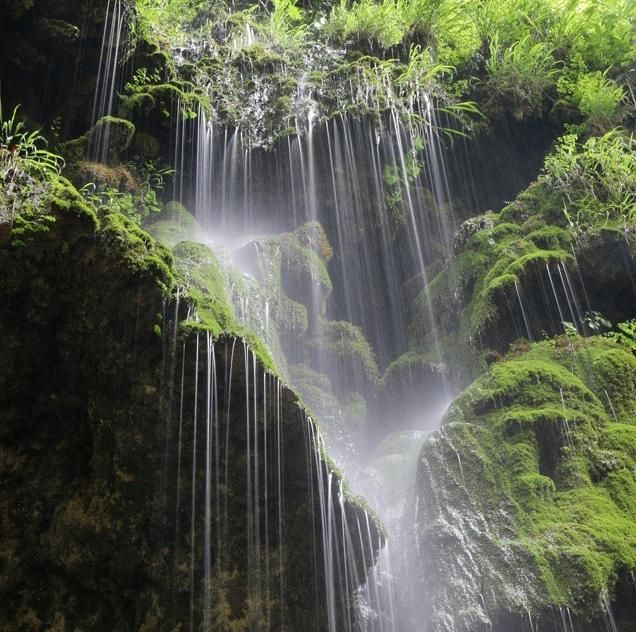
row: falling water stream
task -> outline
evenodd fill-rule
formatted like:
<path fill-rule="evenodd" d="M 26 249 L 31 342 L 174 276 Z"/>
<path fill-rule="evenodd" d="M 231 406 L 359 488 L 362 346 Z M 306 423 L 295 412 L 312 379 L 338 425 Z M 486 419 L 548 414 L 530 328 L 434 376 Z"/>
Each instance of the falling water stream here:
<path fill-rule="evenodd" d="M 406 348 L 407 316 L 400 307 L 399 289 L 406 275 L 421 274 L 426 288 L 426 268 L 432 257 L 431 242 L 449 248 L 453 217 L 440 214 L 439 208 L 447 203 L 446 179 L 436 134 L 428 125 L 417 132 L 392 115 L 381 127 L 343 117 L 317 125 L 306 134 L 280 144 L 265 163 L 257 151 L 242 145 L 240 131 L 216 130 L 201 112 L 197 121 L 196 182 L 194 201 L 197 218 L 218 250 L 219 235 L 233 234 L 233 240 L 243 244 L 260 231 L 271 233 L 294 229 L 305 222 L 318 220 L 327 228 L 334 246 L 338 266 L 334 275 L 341 289 L 334 315 L 362 326 L 385 358 L 393 358 Z M 329 630 L 336 630 L 338 597 L 332 592 L 337 574 L 346 593 L 357 592 L 357 621 L 345 630 L 376 632 L 396 632 L 403 629 L 397 613 L 401 582 L 412 579 L 407 550 L 413 545 L 414 533 L 402 533 L 383 550 L 378 565 L 366 578 L 360 576 L 353 560 L 347 558 L 335 559 L 338 542 L 350 551 L 352 538 L 372 537 L 368 525 L 358 525 L 358 534 L 351 533 L 343 520 L 339 533 L 335 528 L 331 475 L 316 466 L 314 472 L 328 479 L 320 481 L 321 528 L 324 552 L 324 573 L 327 578 L 327 609 Z M 379 498 L 373 499 L 374 490 L 364 485 L 364 456 L 358 451 L 354 459 L 336 439 L 327 437 L 327 447 L 357 491 L 367 498 L 390 530 L 399 530 L 405 509 L 403 505 L 388 512 Z M 406 182 L 406 217 L 402 218 L 404 231 L 412 238 L 397 249 L 384 202 L 387 194 L 387 173 Z M 267 342 L 270 316 L 268 302 L 262 301 L 256 324 L 248 318 L 246 324 L 260 331 Z M 259 492 L 259 479 L 254 471 L 248 475 L 248 497 L 253 505 Z M 252 527 L 248 531 L 253 559 L 257 559 L 262 536 Z M 310 424 L 311 441 L 316 456 L 324 450 L 323 439 Z M 421 430 L 433 430 L 442 416 L 422 415 Z M 237 316 L 246 316 L 249 297 L 239 297 Z M 257 435 L 248 435 L 247 451 L 258 455 Z M 369 307 L 375 303 L 388 307 L 380 315 Z M 254 423 L 258 413 L 247 411 L 246 424 Z M 381 347 L 387 343 L 386 329 L 392 331 L 392 348 Z M 415 483 L 415 455 L 410 469 L 411 485 Z M 338 492 L 341 514 L 346 512 L 342 492 Z M 261 587 L 255 579 L 250 590 L 259 595 Z M 369 207 L 377 213 L 375 227 L 369 216 Z M 258 516 L 248 510 L 248 521 L 258 521 Z M 222 244 L 224 253 L 231 249 L 227 239 Z M 415 155 L 422 166 L 413 169 Z M 180 127 L 176 131 L 177 139 L 184 133 Z M 260 577 L 260 569 L 254 569 L 254 577 Z M 381 244 L 370 248 L 371 239 Z M 179 161 L 186 152 L 178 150 Z M 431 324 L 436 322 L 430 311 Z"/>
<path fill-rule="evenodd" d="M 106 117 L 111 116 L 115 109 L 117 91 L 120 87 L 121 76 L 119 70 L 123 52 L 127 45 L 129 17 L 128 13 L 129 9 L 123 0 L 108 0 L 102 37 L 92 114 L 92 125 L 102 120 L 101 128 L 98 133 L 91 136 L 88 151 L 89 159 L 101 162 L 106 162 L 108 154 L 111 132 L 111 127 Z"/>
<path fill-rule="evenodd" d="M 312 585 L 315 592 L 303 605 L 307 620 L 330 632 L 354 628 L 352 590 L 364 583 L 363 573 L 382 543 L 365 509 L 350 505 L 342 480 L 326 463 L 324 438 L 313 420 L 296 407 L 290 409 L 290 395 L 278 377 L 265 370 L 246 342 L 233 339 L 216 343 L 208 332 L 195 335 L 176 355 L 175 389 L 179 394 L 179 425 L 174 447 L 177 465 L 175 504 L 175 583 L 184 581 L 183 569 L 187 569 L 190 629 L 212 631 L 229 624 L 228 591 L 242 596 L 246 605 L 244 624 L 255 630 L 288 630 L 286 620 L 300 598 Z M 311 569 L 292 562 L 297 556 L 314 561 Z M 298 530 L 299 511 L 306 515 L 304 529 Z M 314 552 L 312 557 L 293 547 L 307 547 Z M 245 567 L 245 581 L 238 577 L 240 567 Z M 304 578 L 303 587 L 297 583 L 299 570 Z M 298 494 L 304 484 L 310 497 Z M 291 545 L 286 541 L 292 534 L 295 539 Z M 326 614 L 319 608 L 326 602 Z"/>

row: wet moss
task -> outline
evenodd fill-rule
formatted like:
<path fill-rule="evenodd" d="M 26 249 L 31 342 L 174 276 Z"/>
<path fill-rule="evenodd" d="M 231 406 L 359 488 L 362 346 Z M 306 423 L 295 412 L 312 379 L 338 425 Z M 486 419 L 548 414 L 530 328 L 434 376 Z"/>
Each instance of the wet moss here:
<path fill-rule="evenodd" d="M 303 244 L 300 238 L 304 235 L 287 234 L 279 237 L 278 241 L 281 252 L 281 280 L 286 293 L 291 299 L 304 304 L 313 310 L 318 309 L 320 314 L 324 313 L 324 304 L 333 288 L 331 280 L 324 262 L 313 247 Z"/>
<path fill-rule="evenodd" d="M 164 205 L 163 209 L 160 214 L 150 216 L 142 227 L 156 239 L 170 248 L 174 248 L 178 244 L 183 241 L 196 241 L 203 232 L 195 217 L 181 204 L 175 201 L 171 201 Z"/>
<path fill-rule="evenodd" d="M 631 351 L 608 337 L 583 338 L 571 337 L 562 344 L 558 340 L 538 343 L 504 357 L 452 404 L 440 433 L 435 433 L 425 442 L 419 476 L 420 485 L 445 488 L 444 502 L 450 505 L 440 511 L 449 517 L 451 530 L 464 521 L 483 521 L 487 530 L 470 553 L 473 564 L 480 566 L 487 556 L 491 572 L 485 579 L 499 595 L 493 609 L 519 609 L 521 602 L 536 613 L 553 606 L 568 607 L 582 619 L 594 617 L 600 591 L 609 592 L 636 566 L 636 466 L 634 442 L 633 409 L 636 393 L 632 386 L 633 358 Z M 525 586 L 511 579 L 499 585 L 505 553 L 499 562 L 489 549 L 504 536 L 512 556 L 504 563 L 526 568 L 532 578 Z M 601 398 L 605 385 L 614 385 L 616 420 L 607 401 Z M 441 480 L 429 481 L 430 468 L 445 464 L 434 472 Z M 465 504 L 464 489 L 471 499 Z M 627 379 L 623 389 L 617 385 Z"/>
<path fill-rule="evenodd" d="M 356 377 L 368 384 L 375 384 L 379 379 L 379 372 L 374 353 L 363 332 L 360 328 L 346 321 L 321 321 L 315 334 L 306 340 L 306 344 L 312 359 L 312 364 L 327 373 L 337 375 L 340 388 L 348 386 L 359 392 L 364 388 L 362 383 L 356 383 Z M 331 368 L 326 371 L 324 366 L 320 366 L 325 363 Z"/>
<path fill-rule="evenodd" d="M 543 176 L 497 214 L 490 212 L 466 222 L 458 229 L 454 244 L 454 256 L 415 300 L 415 317 L 410 328 L 413 347 L 432 345 L 434 332 L 449 350 L 463 347 L 470 353 L 462 354 L 461 361 L 471 375 L 478 367 L 481 350 L 490 348 L 504 353 L 509 344 L 522 336 L 537 339 L 544 335 L 559 335 L 570 320 L 570 326 L 586 333 L 597 333 L 588 314 L 574 313 L 581 305 L 612 320 L 624 320 L 633 316 L 627 301 L 611 296 L 606 290 L 607 279 L 611 278 L 630 297 L 634 293 L 629 280 L 634 268 L 633 245 L 624 226 L 608 219 L 609 215 L 598 215 L 598 221 L 582 228 L 567 218 L 576 215 L 577 206 L 585 203 L 585 194 L 577 189 L 567 192 L 551 189 Z"/>
<path fill-rule="evenodd" d="M 82 197 L 68 180 L 60 176 L 49 175 L 46 181 L 42 183 L 39 197 L 23 200 L 19 205 L 13 218 L 10 243 L 14 246 L 26 245 L 32 242 L 41 240 L 42 234 L 50 231 L 55 223 L 59 226 L 59 230 L 68 233 L 76 232 L 86 234 L 93 234 L 100 226 L 95 210 Z"/>
<path fill-rule="evenodd" d="M 106 116 L 98 120 L 88 133 L 87 138 L 88 146 L 98 147 L 101 139 L 108 138 L 108 152 L 107 159 L 109 163 L 117 163 L 130 145 L 135 133 L 135 125 L 130 121 L 123 118 L 112 116 Z"/>
<path fill-rule="evenodd" d="M 173 295 L 166 276 L 178 273 L 168 251 L 124 217 L 109 208 L 98 208 L 99 219 L 68 182 L 61 181 L 47 204 L 30 206 L 53 218 L 49 232 L 33 230 L 20 248 L 13 242 L 0 249 L 2 303 L 0 307 L 0 401 L 3 448 L 0 506 L 4 535 L 0 549 L 7 571 L 0 581 L 6 606 L 0 613 L 1 629 L 121 627 L 178 629 L 189 617 L 190 555 L 203 556 L 201 538 L 192 544 L 178 512 L 179 496 L 202 498 L 203 488 L 179 472 L 190 471 L 196 449 L 175 448 L 196 440 L 197 395 L 203 409 L 204 389 L 195 387 L 206 379 L 207 363 L 192 366 L 192 333 L 213 334 L 207 322 L 173 323 L 167 301 Z M 323 452 L 318 460 L 308 440 L 307 416 L 292 392 L 272 379 L 269 385 L 280 388 L 285 462 L 284 526 L 285 547 L 272 540 L 259 549 L 260 569 L 280 569 L 289 585 L 299 586 L 285 601 L 285 622 L 295 628 L 323 630 L 324 604 L 307 609 L 323 576 L 321 542 L 309 497 L 318 499 L 318 477 L 307 477 L 309 464 L 330 473 L 330 504 L 352 532 L 366 521 L 363 506 L 349 495 L 336 468 Z M 245 532 L 245 406 L 264 411 L 266 389 L 254 388 L 242 362 L 231 363 L 230 353 L 241 330 L 219 334 L 216 349 L 219 374 L 234 377 L 219 387 L 220 407 L 228 412 L 228 469 L 224 487 L 212 493 L 224 495 L 229 536 L 222 541 L 227 578 L 216 576 L 212 587 L 215 621 L 238 628 L 263 623 L 263 612 L 274 613 L 279 583 L 259 602 L 249 597 L 245 552 L 251 541 Z M 228 317 L 218 265 L 205 246 L 183 243 L 176 252 L 194 262 L 189 287 L 201 306 L 210 306 L 216 322 Z M 372 516 L 368 525 L 374 541 L 368 547 L 354 536 L 352 559 L 361 578 L 366 575 L 383 537 Z M 247 336 L 246 358 L 254 358 L 259 380 L 271 366 L 261 342 Z M 266 414 L 258 415 L 259 444 L 266 445 Z M 180 294 L 184 313 L 194 299 Z M 343 489 L 346 509 L 341 515 L 338 493 Z M 200 593 L 194 596 L 196 613 L 202 612 Z M 177 342 L 183 343 L 183 354 L 175 352 Z M 181 418 L 177 443 L 175 420 Z M 171 330 L 182 335 L 172 340 Z M 71 591 L 78 599 L 65 599 Z"/>
<path fill-rule="evenodd" d="M 106 187 L 120 191 L 134 193 L 138 193 L 141 186 L 139 182 L 132 173 L 129 168 L 122 164 L 110 165 L 102 163 L 83 160 L 67 164 L 65 173 L 74 185 L 80 188 L 86 185 L 98 187 Z"/>
<path fill-rule="evenodd" d="M 213 252 L 205 245 L 194 242 L 181 242 L 173 250 L 176 268 L 179 276 L 179 283 L 196 307 L 198 316 L 202 324 L 217 338 L 221 333 L 236 329 L 236 323 L 233 310 L 227 299 L 227 294 L 220 266 Z"/>
<path fill-rule="evenodd" d="M 100 238 L 104 243 L 108 252 L 119 259 L 128 266 L 129 270 L 139 273 L 144 273 L 154 277 L 166 295 L 170 295 L 175 283 L 173 268 L 173 258 L 169 250 L 144 231 L 132 220 L 117 212 L 106 207 L 100 210 L 102 228 L 100 234 Z"/>

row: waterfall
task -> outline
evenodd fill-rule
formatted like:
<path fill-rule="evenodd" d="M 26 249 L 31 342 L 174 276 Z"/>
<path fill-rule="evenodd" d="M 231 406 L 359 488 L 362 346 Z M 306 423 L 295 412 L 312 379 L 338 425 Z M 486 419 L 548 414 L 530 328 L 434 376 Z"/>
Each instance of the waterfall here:
<path fill-rule="evenodd" d="M 319 428 L 293 401 L 279 378 L 265 370 L 247 343 L 235 340 L 214 341 L 208 332 L 194 334 L 185 341 L 174 368 L 175 414 L 179 420 L 178 437 L 173 448 L 172 469 L 176 484 L 174 496 L 175 598 L 178 603 L 187 585 L 189 630 L 221 630 L 238 621 L 254 630 L 284 631 L 291 614 L 296 622 L 302 616 L 311 630 L 353 630 L 355 595 L 383 540 L 363 509 L 355 504 L 342 486 L 342 479 L 325 460 L 326 448 Z M 307 557 L 304 549 L 315 552 L 311 569 L 299 563 Z M 306 595 L 302 607 L 306 612 L 299 616 L 297 600 Z"/>
<path fill-rule="evenodd" d="M 381 363 L 387 363 L 408 347 L 408 315 L 400 287 L 410 278 L 421 276 L 423 288 L 427 288 L 427 268 L 438 252 L 448 252 L 455 226 L 434 108 L 428 100 L 427 123 L 406 122 L 395 112 L 376 122 L 351 118 L 344 114 L 330 120 L 313 122 L 303 133 L 281 141 L 268 151 L 250 145 L 239 128 L 232 131 L 217 125 L 202 110 L 193 125 L 194 162 L 184 170 L 194 175 L 194 192 L 186 204 L 193 208 L 200 224 L 212 235 L 259 235 L 291 230 L 306 222 L 319 220 L 335 247 L 335 257 L 330 269 L 334 279 L 334 315 L 360 325 L 370 338 Z M 182 167 L 187 152 L 183 147 L 185 122 L 176 124 L 175 163 Z M 436 317 L 429 302 L 428 312 L 435 336 Z M 374 296 L 380 309 L 368 310 L 368 297 Z M 390 345 L 385 334 L 389 329 L 392 333 Z"/>
<path fill-rule="evenodd" d="M 110 126 L 106 117 L 113 115 L 117 92 L 120 66 L 122 54 L 127 44 L 128 32 L 128 9 L 123 0 L 108 0 L 103 28 L 92 115 L 93 132 L 89 140 L 88 155 L 91 160 L 102 162 L 107 162 L 110 139 Z M 106 119 L 96 128 L 95 126 L 101 119 Z"/>
<path fill-rule="evenodd" d="M 280 140 L 268 151 L 262 149 L 239 127 L 229 130 L 201 108 L 193 121 L 178 120 L 174 129 L 174 165 L 179 175 L 174 195 L 191 208 L 223 262 L 235 243 L 244 244 L 256 236 L 295 230 L 306 222 L 319 221 L 334 247 L 334 258 L 329 267 L 335 290 L 324 315 L 317 284 L 307 308 L 311 332 L 318 340 L 325 335 L 325 319 L 341 319 L 360 326 L 369 339 L 381 365 L 385 365 L 408 349 L 410 313 L 404 307 L 403 285 L 413 278 L 424 290 L 436 361 L 444 365 L 436 327 L 437 316 L 428 297 L 429 266 L 440 253 L 450 253 L 455 223 L 435 105 L 424 92 L 414 106 L 423 116 L 418 122 L 393 108 L 376 120 L 354 118 L 344 113 L 330 119 L 320 118 L 300 82 L 295 135 Z M 397 594 L 412 571 L 402 552 L 396 555 L 384 550 L 379 567 L 368 573 L 352 557 L 352 550 L 378 548 L 379 542 L 362 544 L 371 536 L 367 517 L 352 528 L 345 519 L 344 492 L 320 463 L 320 455 L 328 449 L 350 479 L 359 480 L 363 464 L 350 439 L 337 439 L 331 432 L 325 439 L 308 420 L 308 454 L 315 454 L 308 478 L 315 481 L 314 524 L 322 540 L 313 544 L 314 555 L 323 550 L 322 566 L 316 557 L 313 575 L 325 577 L 326 629 L 334 632 L 343 620 L 350 632 L 396 632 L 399 628 Z M 288 591 L 283 581 L 272 581 L 271 571 L 276 565 L 261 550 L 283 533 L 281 523 L 265 530 L 259 528 L 263 512 L 269 516 L 277 501 L 261 472 L 273 463 L 285 462 L 279 444 L 269 447 L 258 427 L 269 427 L 264 406 L 245 409 L 247 532 L 249 597 L 258 603 L 276 591 L 283 600 Z M 285 331 L 266 295 L 254 285 L 250 270 L 248 295 L 237 288 L 232 293 L 237 317 L 273 347 L 272 328 Z M 243 400 L 255 402 L 268 396 L 245 347 L 241 362 L 245 379 Z M 316 365 L 336 386 L 340 381 L 322 344 L 316 345 Z M 250 247 L 261 267 L 261 285 L 270 277 L 267 247 L 257 239 Z M 367 393 L 363 378 L 356 373 L 347 376 L 358 393 Z M 298 362 L 305 351 L 282 346 L 289 363 Z M 403 548 L 411 535 L 396 536 L 395 550 Z M 264 492 L 268 496 L 264 507 L 255 500 Z M 357 594 L 355 605 L 348 602 L 343 594 Z M 391 528 L 398 530 L 399 519 L 389 518 Z M 187 186 L 184 173 L 192 175 L 192 186 Z M 342 586 L 342 595 L 334 592 L 336 585 Z M 368 309 L 371 300 L 380 309 Z M 382 518 L 383 503 L 376 504 Z"/>

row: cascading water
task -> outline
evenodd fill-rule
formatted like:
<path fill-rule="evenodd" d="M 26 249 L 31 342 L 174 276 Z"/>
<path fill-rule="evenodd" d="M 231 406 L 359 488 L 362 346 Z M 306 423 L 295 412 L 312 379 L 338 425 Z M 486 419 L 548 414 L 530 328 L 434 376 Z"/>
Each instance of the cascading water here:
<path fill-rule="evenodd" d="M 211 245 L 226 269 L 225 279 L 237 319 L 264 339 L 284 378 L 313 406 L 327 428 L 324 436 L 309 417 L 303 418 L 304 479 L 310 495 L 313 595 L 307 595 L 319 630 L 334 632 L 416 632 L 434 617 L 440 630 L 455 630 L 456 622 L 493 627 L 488 615 L 497 596 L 481 589 L 468 567 L 481 541 L 500 537 L 479 514 L 432 516 L 429 504 L 444 505 L 449 491 L 436 484 L 436 471 L 450 477 L 468 506 L 472 498 L 460 451 L 444 431 L 432 441 L 440 453 L 418 461 L 426 434 L 437 428 L 452 396 L 443 349 L 448 346 L 430 283 L 441 262 L 451 270 L 457 221 L 446 169 L 440 117 L 434 97 L 407 71 L 395 84 L 382 68 L 360 72 L 337 95 L 333 112 L 327 115 L 310 78 L 311 65 L 331 70 L 329 59 L 343 60 L 342 51 L 324 50 L 303 60 L 286 132 L 276 137 L 266 121 L 273 88 L 255 69 L 242 68 L 238 80 L 244 101 L 234 125 L 228 125 L 218 111 L 199 106 L 196 117 L 185 116 L 181 97 L 172 103 L 173 198 L 193 210 L 202 232 L 197 237 Z M 222 346 L 197 333 L 195 347 L 170 364 L 180 377 L 175 542 L 186 539 L 187 553 L 175 561 L 175 585 L 186 566 L 191 630 L 221 628 L 237 605 L 226 602 L 231 591 L 244 590 L 243 624 L 250 629 L 285 630 L 295 599 L 296 579 L 287 576 L 293 554 L 287 546 L 291 513 L 287 495 L 288 456 L 282 382 L 264 371 L 245 342 Z M 543 333 L 583 333 L 596 325 L 575 252 L 572 259 L 559 253 L 513 281 L 514 293 L 506 297 L 509 316 L 502 339 L 539 339 Z M 356 404 L 366 410 L 356 420 L 379 418 L 387 412 L 373 398 L 373 385 L 382 370 L 412 348 L 411 326 L 416 315 L 424 324 L 427 361 L 439 393 L 415 396 L 410 419 L 398 429 L 410 429 L 408 456 L 389 445 L 406 435 L 379 429 L 368 443 L 387 437 L 370 455 L 350 419 Z M 420 564 L 426 553 L 421 531 L 437 520 L 451 526 L 464 551 L 456 559 L 468 578 L 458 578 L 451 595 L 416 597 L 428 588 Z M 109 1 L 94 109 L 94 122 L 112 113 L 118 61 L 126 26 L 121 2 Z M 327 448 L 386 523 L 390 538 L 375 568 L 368 572 L 384 542 L 366 511 L 350 506 L 341 480 L 323 460 Z M 561 432 L 566 447 L 574 454 L 576 424 L 561 390 Z M 454 616 L 451 609 L 462 588 L 478 595 L 468 611 Z M 108 159 L 108 124 L 92 149 L 95 159 Z M 258 41 L 249 25 L 232 46 L 238 51 Z M 518 603 L 527 613 L 523 626 L 538 629 L 530 603 L 525 597 Z M 574 627 L 568 609 L 559 613 L 564 632 Z M 246 521 L 237 529 L 228 518 L 243 511 Z M 360 357 L 352 366 L 343 359 L 353 346 Z M 416 475 L 426 480 L 428 500 L 416 486 Z M 609 601 L 600 601 L 614 632 Z M 410 50 L 410 65 L 421 54 L 416 46 Z M 199 88 L 212 91 L 205 78 L 198 76 Z M 230 455 L 244 454 L 237 469 Z M 241 508 L 232 511 L 240 487 Z M 232 551 L 246 551 L 239 564 Z M 513 559 L 509 550 L 501 550 L 501 559 Z M 368 115 L 349 114 L 354 105 Z M 430 574 L 443 573 L 431 563 Z M 245 403 L 238 412 L 231 402 Z"/>
<path fill-rule="evenodd" d="M 583 632 L 627 632 L 636 616 L 633 595 L 636 560 L 636 300 L 636 178 L 629 2 L 543 2 L 531 20 L 514 3 L 376 0 L 237 2 L 186 0 L 112 0 L 45 2 L 21 0 L 0 8 L 3 55 L 0 64 L 13 114 L 1 120 L 0 159 L 10 211 L 0 214 L 0 255 L 4 301 L 0 358 L 1 470 L 8 482 L 0 491 L 2 629 L 126 628 L 232 632 Z"/>
<path fill-rule="evenodd" d="M 302 620 L 309 631 L 352 629 L 354 592 L 383 542 L 375 524 L 370 528 L 365 510 L 354 504 L 342 487 L 342 481 L 325 462 L 325 447 L 318 427 L 300 408 L 278 378 L 265 370 L 246 342 L 233 339 L 214 343 L 209 333 L 191 335 L 180 350 L 175 349 L 174 375 L 175 407 L 179 420 L 177 437 L 166 436 L 173 450 L 167 475 L 176 477 L 173 498 L 175 555 L 174 566 L 175 604 L 188 602 L 189 630 L 222 630 L 238 624 L 254 630 L 285 630 Z M 308 550 L 313 552 L 311 569 L 299 563 Z"/>
<path fill-rule="evenodd" d="M 433 257 L 432 248 L 448 250 L 454 225 L 432 101 L 425 98 L 427 124 L 415 126 L 393 113 L 384 122 L 372 123 L 341 116 L 330 121 L 316 122 L 309 116 L 304 132 L 277 144 L 272 152 L 266 154 L 244 142 L 240 129 L 231 133 L 214 125 L 201 110 L 190 133 L 196 140 L 192 172 L 196 173 L 195 190 L 191 203 L 210 241 L 227 249 L 227 234 L 241 244 L 260 232 L 275 233 L 317 220 L 325 227 L 335 248 L 335 257 L 330 269 L 336 280 L 337 296 L 330 309 L 332 315 L 361 325 L 386 363 L 406 348 L 408 315 L 402 308 L 401 285 L 412 276 L 421 275 L 420 283 L 427 288 L 426 269 Z M 382 632 L 400 630 L 396 613 L 397 574 L 409 575 L 407 556 L 400 550 L 394 569 L 389 559 L 393 554 L 385 550 L 381 565 L 367 577 L 366 587 L 360 593 L 356 629 Z M 321 517 L 325 551 L 324 572 L 332 586 L 335 573 L 349 592 L 365 582 L 351 563 L 340 567 L 330 557 L 338 548 L 334 543 L 339 536 L 345 543 L 352 538 L 349 532 L 334 533 L 330 526 L 333 507 L 322 498 L 326 513 Z M 242 295 L 239 291 L 236 314 L 269 341 L 270 304 L 259 292 Z M 347 462 L 346 474 L 354 480 L 360 477 L 361 454 L 333 436 L 327 436 L 329 451 L 342 463 Z M 325 335 L 324 298 L 314 284 L 311 299 L 307 299 L 309 327 L 318 338 Z M 271 275 L 266 244 L 257 240 L 249 247 L 260 261 L 261 283 L 267 286 Z M 339 380 L 329 359 L 319 347 L 314 365 L 335 383 Z M 176 126 L 176 160 L 181 163 L 187 152 L 180 144 L 187 136 L 182 121 Z M 335 625 L 335 596 L 327 593 L 329 630 Z M 386 308 L 379 310 L 368 310 L 369 296 Z M 412 534 L 402 534 L 400 548 L 412 545 Z M 390 527 L 398 531 L 401 514 L 390 516 Z M 354 388 L 365 393 L 361 376 L 353 376 Z M 299 352 L 286 349 L 287 362 L 293 363 Z M 396 233 L 407 235 L 396 249 Z M 248 304 L 262 316 L 249 317 Z M 429 304 L 428 313 L 435 333 L 435 319 Z M 392 333 L 390 347 L 384 334 L 388 328 Z M 318 487 L 331 487 L 330 477 Z M 315 444 L 317 454 L 325 448 Z M 179 192 L 178 197 L 188 202 L 187 197 Z M 278 329 L 284 330 L 284 322 L 278 322 Z M 348 459 L 353 453 L 358 465 Z M 391 195 L 396 207 L 389 208 Z"/>
<path fill-rule="evenodd" d="M 307 133 L 281 142 L 269 153 L 243 143 L 241 131 L 218 130 L 202 111 L 196 123 L 196 165 L 191 168 L 196 174 L 195 194 L 190 202 L 200 223 L 211 236 L 242 233 L 246 236 L 293 230 L 305 222 L 320 221 L 335 247 L 337 257 L 329 269 L 335 278 L 336 307 L 332 310 L 341 318 L 359 324 L 370 338 L 381 362 L 387 363 L 407 347 L 408 312 L 402 306 L 401 285 L 413 276 L 424 275 L 422 283 L 426 288 L 426 270 L 434 255 L 449 250 L 454 221 L 439 147 L 434 108 L 429 104 L 427 123 L 419 126 L 403 122 L 396 114 L 388 117 L 385 123 L 374 124 L 343 116 L 311 126 Z M 368 296 L 376 296 L 379 309 L 368 310 Z M 180 123 L 176 132 L 182 143 L 183 129 Z M 397 234 L 407 234 L 397 248 Z M 392 331 L 392 342 L 387 344 L 386 330 Z M 181 149 L 178 153 L 180 164 L 185 151 Z M 435 319 L 429 309 L 430 320 L 434 325 Z"/>
<path fill-rule="evenodd" d="M 352 535 L 346 528 L 335 529 L 333 519 L 335 497 L 330 474 L 317 472 L 321 513 L 316 522 L 320 527 L 324 557 L 321 571 L 327 579 L 326 612 L 328 630 L 336 630 L 336 621 L 347 621 L 345 630 L 388 632 L 420 630 L 433 605 L 412 596 L 422 588 L 421 570 L 408 551 L 419 550 L 418 504 L 425 502 L 414 491 L 417 448 L 401 469 L 408 482 L 400 492 L 402 499 L 415 498 L 416 508 L 393 505 L 378 497 L 378 486 L 366 485 L 365 453 L 350 434 L 336 430 L 348 413 L 342 410 L 343 390 L 368 396 L 364 375 L 356 369 L 345 374 L 323 342 L 332 334 L 344 349 L 346 335 L 336 327 L 336 319 L 355 324 L 368 336 L 383 367 L 408 349 L 410 313 L 404 297 L 409 282 L 419 289 L 421 314 L 427 325 L 430 357 L 441 366 L 439 413 L 417 414 L 410 428 L 420 430 L 415 446 L 420 446 L 426 433 L 436 428 L 453 395 L 444 375 L 444 360 L 436 312 L 429 293 L 431 264 L 451 256 L 456 227 L 435 106 L 423 91 L 415 108 L 423 121 L 415 122 L 396 108 L 373 120 L 340 114 L 330 119 L 321 118 L 310 94 L 301 80 L 297 102 L 296 134 L 279 141 L 266 151 L 252 140 L 253 130 L 228 129 L 200 109 L 196 121 L 179 120 L 175 130 L 175 166 L 178 173 L 193 173 L 192 187 L 181 174 L 175 184 L 175 196 L 193 209 L 206 239 L 226 263 L 249 272 L 242 284 L 229 283 L 238 319 L 262 335 L 297 390 L 308 398 L 313 396 L 295 376 L 298 366 L 308 361 L 317 375 L 327 376 L 337 397 L 336 405 L 315 403 L 320 418 L 341 420 L 331 424 L 324 441 L 358 491 L 370 499 L 389 530 L 390 540 L 376 568 L 365 577 L 348 558 L 333 559 L 334 552 L 351 548 Z M 537 339 L 546 328 L 559 334 L 570 325 L 578 332 L 585 332 L 587 295 L 579 270 L 560 259 L 536 268 L 534 276 L 514 280 L 514 301 L 509 302 L 511 338 Z M 334 283 L 332 297 L 321 282 L 320 264 L 291 259 L 292 265 L 308 267 L 304 294 L 280 282 L 280 256 L 289 256 L 289 244 L 309 233 L 310 223 L 319 221 L 333 247 L 334 261 L 325 260 Z M 259 552 L 265 535 L 257 529 L 261 508 L 248 511 L 248 549 Z M 330 588 L 337 580 L 347 594 L 357 590 L 357 615 L 351 620 Z M 469 494 L 460 451 L 447 439 L 453 465 L 444 459 L 440 467 L 457 470 L 458 482 Z M 470 539 L 487 527 L 471 517 L 457 527 L 470 558 Z M 258 564 L 249 573 L 251 591 L 261 599 L 263 588 L 263 568 Z M 475 616 L 486 624 L 492 595 L 481 595 Z M 247 493 L 253 504 L 261 485 L 255 472 L 248 472 Z M 306 325 L 290 318 L 289 300 L 306 308 Z M 566 443 L 575 450 L 564 402 L 563 431 Z M 450 601 L 444 604 L 447 630 L 453 630 Z M 317 454 L 325 449 L 314 437 L 313 450 Z M 256 434 L 247 452 L 259 449 Z M 255 411 L 246 423 L 257 423 Z M 257 398 L 246 389 L 244 398 Z M 526 624 L 536 627 L 531 614 Z M 434 490 L 442 501 L 444 490 Z M 365 529 L 358 523 L 361 538 Z"/>
<path fill-rule="evenodd" d="M 111 133 L 110 124 L 106 118 L 114 113 L 119 82 L 121 78 L 119 73 L 122 54 L 127 45 L 128 33 L 129 8 L 123 0 L 108 0 L 105 17 L 96 82 L 96 86 L 92 114 L 92 125 L 102 122 L 91 134 L 88 150 L 88 155 L 91 160 L 102 162 L 107 162 Z"/>

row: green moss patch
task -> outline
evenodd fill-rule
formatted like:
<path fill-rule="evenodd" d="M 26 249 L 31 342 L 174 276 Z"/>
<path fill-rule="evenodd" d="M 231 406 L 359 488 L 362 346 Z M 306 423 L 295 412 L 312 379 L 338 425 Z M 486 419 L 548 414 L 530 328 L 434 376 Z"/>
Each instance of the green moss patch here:
<path fill-rule="evenodd" d="M 487 536 L 481 536 L 472 554 L 476 565 L 496 539 L 505 536 L 516 563 L 525 567 L 533 579 L 521 590 L 537 612 L 552 606 L 568 607 L 582 617 L 592 617 L 601 591 L 610 593 L 636 566 L 636 434 L 633 424 L 636 391 L 633 387 L 634 359 L 631 350 L 607 336 L 546 341 L 515 352 L 497 363 L 452 404 L 440 433 L 434 433 L 424 446 L 421 459 L 430 468 L 442 461 L 446 465 L 436 473 L 439 485 L 446 489 L 449 515 L 476 514 L 487 524 Z M 500 586 L 502 603 L 519 598 L 504 593 L 513 588 Z M 452 491 L 459 487 L 471 497 L 468 505 L 462 508 L 463 494 Z M 496 585 L 498 570 L 485 580 Z M 420 469 L 421 486 L 428 480 Z"/>

